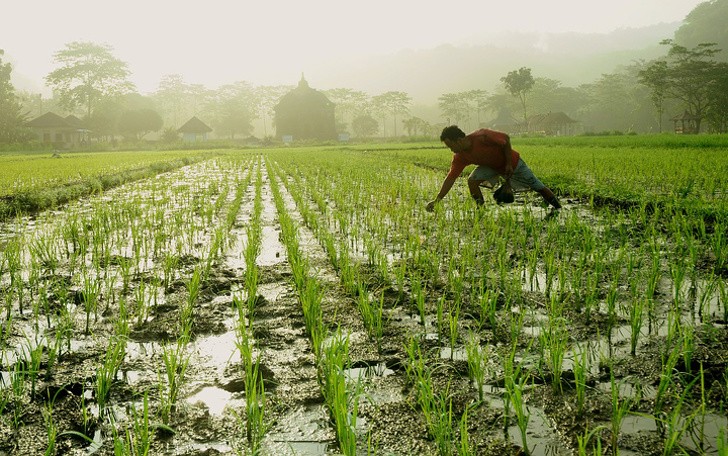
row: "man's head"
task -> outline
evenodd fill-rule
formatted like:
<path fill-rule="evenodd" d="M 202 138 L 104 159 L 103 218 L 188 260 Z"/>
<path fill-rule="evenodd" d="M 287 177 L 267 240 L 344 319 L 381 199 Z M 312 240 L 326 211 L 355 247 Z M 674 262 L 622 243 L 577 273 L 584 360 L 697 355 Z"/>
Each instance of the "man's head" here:
<path fill-rule="evenodd" d="M 469 140 L 468 142 L 465 134 L 459 127 L 452 125 L 444 128 L 441 134 L 440 139 L 451 151 L 455 153 L 467 150 L 470 146 Z"/>

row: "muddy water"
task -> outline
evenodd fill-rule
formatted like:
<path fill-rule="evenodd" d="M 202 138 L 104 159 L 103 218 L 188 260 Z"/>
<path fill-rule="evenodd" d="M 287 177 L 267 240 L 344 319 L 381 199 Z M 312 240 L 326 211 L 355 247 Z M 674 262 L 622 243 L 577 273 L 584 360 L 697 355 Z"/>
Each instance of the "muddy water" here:
<path fill-rule="evenodd" d="M 31 284 L 30 253 L 24 251 L 24 297 L 10 290 L 7 274 L 0 281 L 4 302 L 10 302 L 13 318 L 5 335 L 1 373 L 4 407 L 0 429 L 0 454 L 44 454 L 50 422 L 60 431 L 84 432 L 92 441 L 66 435 L 58 439 L 57 454 L 113 454 L 114 439 L 132 429 L 146 394 L 153 422 L 160 420 L 161 403 L 167 388 L 162 354 L 179 339 L 179 312 L 189 296 L 188 287 L 195 268 L 201 267 L 234 192 L 219 204 L 222 212 L 208 217 L 205 211 L 225 187 L 246 184 L 237 217 L 227 233 L 226 248 L 213 262 L 195 305 L 194 335 L 184 349 L 190 361 L 182 382 L 178 403 L 167 424 L 176 434 L 154 433 L 151 454 L 169 455 L 218 454 L 229 455 L 246 452 L 244 377 L 238 347 L 239 315 L 233 301 L 245 298 L 245 248 L 256 189 L 248 177 L 258 165 L 240 166 L 221 162 L 195 165 L 155 180 L 126 186 L 59 211 L 20 221 L 0 229 L 0 243 L 21 234 L 24 238 L 51 235 L 77 216 L 90 226 L 103 205 L 112 213 L 137 210 L 119 203 L 137 200 L 142 208 L 129 224 L 111 230 L 110 256 L 133 259 L 129 290 L 122 290 L 121 266 L 112 260 L 91 277 L 110 277 L 102 288 L 98 315 L 91 314 L 91 332 L 84 334 L 86 317 L 81 274 L 62 261 L 54 278 L 48 272 Z M 464 308 L 458 336 L 452 348 L 447 330 L 440 332 L 433 306 L 442 290 L 433 290 L 424 326 L 406 288 L 401 299 L 393 286 L 379 284 L 375 291 L 384 293 L 387 324 L 380 351 L 365 330 L 354 297 L 346 293 L 317 236 L 307 228 L 292 197 L 284 190 L 285 205 L 299 225 L 298 234 L 305 255 L 325 289 L 324 320 L 331 331 L 340 330 L 350 338 L 350 366 L 345 372 L 350 384 L 363 382 L 358 429 L 360 450 L 379 454 L 438 454 L 436 443 L 428 433 L 405 367 L 408 361 L 404 348 L 412 336 L 419 340 L 438 392 L 448 390 L 458 420 L 469 406 L 468 427 L 474 454 L 522 454 L 521 435 L 513 417 L 504 421 L 505 409 L 512 410 L 504 384 L 503 361 L 508 351 L 497 328 L 479 328 L 476 308 Z M 667 327 L 662 323 L 649 334 L 644 324 L 636 357 L 629 355 L 631 329 L 623 313 L 606 338 L 604 297 L 600 297 L 593 322 L 573 317 L 571 347 L 564 353 L 565 392 L 554 394 L 535 351 L 525 345 L 536 346 L 549 320 L 545 269 L 539 266 L 533 274 L 519 271 L 520 285 L 535 305 L 499 312 L 499 321 L 508 322 L 522 310 L 525 316 L 520 332 L 525 350 L 517 358 L 533 379 L 524 391 L 528 416 L 527 444 L 532 454 L 572 454 L 585 423 L 609 426 L 610 373 L 615 374 L 620 398 L 638 401 L 621 425 L 620 454 L 650 454 L 662 441 L 652 419 L 646 417 L 656 396 L 656 377 Z M 270 426 L 262 444 L 264 455 L 337 454 L 336 437 L 320 391 L 315 360 L 306 334 L 273 202 L 270 179 L 263 168 L 261 232 L 263 245 L 256 261 L 260 274 L 253 324 L 254 355 L 260 359 Z M 149 313 L 133 322 L 106 408 L 99 411 L 95 384 L 119 316 L 118 307 L 122 301 L 134 307 L 144 282 L 157 291 L 145 295 Z M 725 369 L 725 326 L 713 321 L 714 334 L 700 331 L 694 359 L 703 361 L 713 397 L 722 392 L 720 369 Z M 700 417 L 703 448 L 690 438 L 697 426 L 686 418 L 694 403 L 678 424 L 691 428 L 679 440 L 689 451 L 717 454 L 719 430 L 726 428 L 725 417 L 710 410 Z M 569 381 L 576 344 L 589 347 L 589 419 L 574 412 L 573 390 Z M 484 400 L 481 404 L 467 370 L 468 357 L 463 342 L 470 331 L 478 334 L 488 354 Z M 35 283 L 49 287 L 61 278 L 71 281 L 71 297 L 62 306 L 54 295 L 50 326 L 42 307 L 34 319 L 30 295 Z M 163 212 L 159 229 L 169 239 L 158 253 L 134 258 L 152 240 L 136 246 L 130 235 L 161 206 Z M 30 393 L 29 352 L 44 344 L 35 394 Z M 49 374 L 48 354 L 57 335 L 70 326 L 71 333 L 56 363 Z M 164 253 L 177 257 L 176 269 L 166 289 L 157 283 L 164 275 Z M 706 298 L 705 317 L 720 314 L 722 304 L 717 293 Z M 351 256 L 366 261 L 366 243 L 357 238 Z M 403 257 L 400 251 L 384 250 L 391 270 Z M 658 294 L 665 303 L 674 284 L 663 279 Z M 574 204 L 569 209 L 598 220 L 590 211 Z M 90 247 L 82 262 L 92 269 L 94 260 Z M 173 220 L 181 213 L 185 223 L 175 230 Z M 546 211 L 534 210 L 541 221 L 552 216 Z M 685 324 L 699 322 L 687 312 L 683 316 Z M 560 290 L 562 284 L 555 277 L 550 290 Z M 22 298 L 26 304 L 22 316 L 17 306 Z"/>

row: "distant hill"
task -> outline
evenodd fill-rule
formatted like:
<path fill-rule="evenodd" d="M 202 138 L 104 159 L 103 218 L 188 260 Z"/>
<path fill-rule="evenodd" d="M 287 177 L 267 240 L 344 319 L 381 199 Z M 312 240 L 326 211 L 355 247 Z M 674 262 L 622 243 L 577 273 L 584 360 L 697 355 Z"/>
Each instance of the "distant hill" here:
<path fill-rule="evenodd" d="M 661 40 L 673 37 L 680 22 L 633 29 L 621 29 L 605 34 L 585 34 L 571 33 L 553 34 L 519 33 L 495 36 L 484 35 L 474 39 L 473 43 L 445 44 L 431 49 L 398 51 L 391 54 L 340 61 L 311 72 L 310 80 L 315 80 L 318 87 L 325 89 L 343 87 L 364 91 L 372 95 L 392 90 L 406 91 L 418 103 L 433 104 L 442 93 L 474 89 L 492 91 L 509 71 L 525 66 L 531 68 L 534 77 L 545 77 L 561 81 L 564 86 L 574 86 L 595 81 L 603 74 L 615 72 L 619 67 L 641 59 L 649 60 L 665 54 L 667 48 L 659 44 Z"/>

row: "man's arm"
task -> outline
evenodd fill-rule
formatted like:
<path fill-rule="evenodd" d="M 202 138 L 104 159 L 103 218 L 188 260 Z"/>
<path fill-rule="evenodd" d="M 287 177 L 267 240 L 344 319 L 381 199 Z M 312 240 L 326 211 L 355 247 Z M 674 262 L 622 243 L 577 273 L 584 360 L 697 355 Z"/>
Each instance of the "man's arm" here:
<path fill-rule="evenodd" d="M 426 209 L 431 212 L 434 208 L 435 204 L 444 198 L 448 193 L 454 184 L 457 178 L 446 177 L 443 182 L 440 191 L 437 196 L 434 200 L 428 203 Z"/>

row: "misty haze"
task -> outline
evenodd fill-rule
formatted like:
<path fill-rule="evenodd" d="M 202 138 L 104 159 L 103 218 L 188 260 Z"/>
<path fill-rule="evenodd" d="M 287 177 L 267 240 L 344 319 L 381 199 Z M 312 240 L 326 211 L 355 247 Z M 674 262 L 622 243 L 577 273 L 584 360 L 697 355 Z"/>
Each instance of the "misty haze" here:
<path fill-rule="evenodd" d="M 728 96 L 728 0 L 450 2 L 436 5 L 412 0 L 347 3 L 334 0 L 247 2 L 216 0 L 190 5 L 169 0 L 109 4 L 91 0 L 52 2 L 28 0 L 3 6 L 0 39 L 0 455 L 172 456 L 419 455 L 435 456 L 728 455 Z"/>

